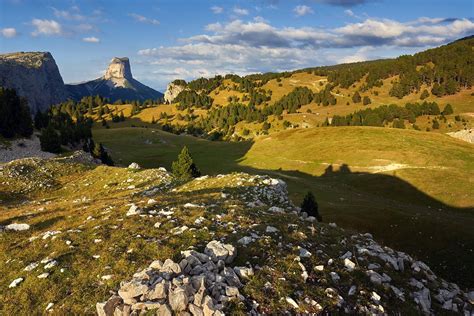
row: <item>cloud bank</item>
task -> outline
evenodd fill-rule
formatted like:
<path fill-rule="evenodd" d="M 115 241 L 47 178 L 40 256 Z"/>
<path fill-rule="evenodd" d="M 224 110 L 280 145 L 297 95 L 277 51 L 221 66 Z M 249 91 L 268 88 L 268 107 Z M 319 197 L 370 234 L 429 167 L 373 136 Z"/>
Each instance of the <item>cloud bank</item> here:
<path fill-rule="evenodd" d="M 327 64 L 357 61 L 397 55 L 394 51 L 401 50 L 413 52 L 427 47 L 437 46 L 467 35 L 474 33 L 474 23 L 468 19 L 442 19 L 422 18 L 407 22 L 401 22 L 394 20 L 369 18 L 361 22 L 348 24 L 336 28 L 290 27 L 275 27 L 265 20 L 243 21 L 239 19 L 224 23 L 215 23 L 207 25 L 203 34 L 181 39 L 179 45 L 145 48 L 137 52 L 143 62 L 158 70 L 154 71 L 164 76 L 163 81 L 180 77 L 186 79 L 217 74 L 234 73 L 243 75 L 258 72 L 287 70 Z"/>

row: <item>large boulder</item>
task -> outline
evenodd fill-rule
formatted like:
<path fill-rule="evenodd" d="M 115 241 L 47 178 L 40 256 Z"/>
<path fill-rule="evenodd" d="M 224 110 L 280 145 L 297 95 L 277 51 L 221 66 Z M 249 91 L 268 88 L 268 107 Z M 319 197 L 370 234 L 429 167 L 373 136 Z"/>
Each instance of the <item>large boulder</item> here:
<path fill-rule="evenodd" d="M 224 244 L 219 241 L 213 240 L 206 245 L 204 252 L 211 257 L 212 261 L 217 262 L 220 260 L 222 260 L 227 263 L 231 263 L 237 254 L 237 251 L 233 245 L 228 244 Z"/>

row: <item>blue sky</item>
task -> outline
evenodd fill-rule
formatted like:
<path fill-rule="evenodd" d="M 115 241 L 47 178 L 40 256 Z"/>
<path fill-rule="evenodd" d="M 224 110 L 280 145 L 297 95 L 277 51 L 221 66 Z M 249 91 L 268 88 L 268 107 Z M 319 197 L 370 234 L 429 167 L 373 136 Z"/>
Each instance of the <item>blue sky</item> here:
<path fill-rule="evenodd" d="M 474 0 L 433 1 L 345 0 L 293 0 L 187 1 L 61 0 L 0 0 L 0 52 L 31 51 L 48 51 L 52 53 L 66 83 L 95 79 L 102 76 L 111 57 L 130 57 L 134 77 L 153 88 L 163 91 L 169 81 L 178 78 L 189 79 L 233 72 L 239 74 L 297 69 L 306 67 L 397 56 L 401 54 L 412 53 L 443 44 L 461 37 L 474 34 Z"/>

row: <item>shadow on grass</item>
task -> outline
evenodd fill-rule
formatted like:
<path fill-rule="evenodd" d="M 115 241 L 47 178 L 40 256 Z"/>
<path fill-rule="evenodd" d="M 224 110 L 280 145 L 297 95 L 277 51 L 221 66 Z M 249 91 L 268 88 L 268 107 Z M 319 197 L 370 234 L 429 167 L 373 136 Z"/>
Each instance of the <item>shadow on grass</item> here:
<path fill-rule="evenodd" d="M 4 208 L 12 207 L 28 200 L 28 199 L 24 194 L 18 193 L 6 192 L 2 190 L 0 190 L 0 211 Z"/>
<path fill-rule="evenodd" d="M 371 232 L 376 239 L 386 245 L 405 252 L 429 264 L 433 271 L 442 277 L 466 287 L 472 287 L 474 283 L 474 229 L 474 208 L 458 208 L 447 205 L 433 198 L 402 179 L 390 175 L 361 172 L 352 172 L 347 164 L 343 164 L 336 172 L 331 164 L 320 177 L 313 176 L 297 171 L 265 170 L 245 168 L 247 172 L 265 174 L 279 177 L 287 182 L 294 202 L 299 202 L 307 191 L 314 191 L 320 206 L 320 212 L 326 222 L 336 222 L 339 226 L 361 232 Z"/>
<path fill-rule="evenodd" d="M 351 166 L 342 164 L 337 171 L 331 164 L 321 176 L 315 176 L 295 170 L 280 170 L 258 169 L 239 164 L 253 145 L 251 141 L 235 143 L 217 142 L 209 142 L 189 136 L 163 135 L 170 144 L 162 143 L 154 145 L 139 144 L 151 136 L 135 133 L 133 140 L 131 134 L 122 134 L 120 141 L 111 139 L 112 158 L 126 165 L 134 161 L 146 167 L 170 166 L 184 144 L 188 147 L 198 167 L 206 174 L 213 175 L 235 171 L 257 174 L 265 174 L 282 179 L 287 182 L 291 198 L 295 203 L 299 204 L 307 191 L 313 191 L 320 206 L 320 212 L 326 222 L 335 221 L 339 226 L 361 232 L 369 232 L 386 245 L 408 253 L 429 264 L 436 273 L 450 281 L 453 281 L 463 286 L 472 286 L 474 282 L 474 229 L 474 208 L 458 208 L 446 204 L 421 191 L 411 184 L 397 177 L 380 173 L 352 172 Z M 114 149 L 121 152 L 118 157 L 114 157 Z"/>

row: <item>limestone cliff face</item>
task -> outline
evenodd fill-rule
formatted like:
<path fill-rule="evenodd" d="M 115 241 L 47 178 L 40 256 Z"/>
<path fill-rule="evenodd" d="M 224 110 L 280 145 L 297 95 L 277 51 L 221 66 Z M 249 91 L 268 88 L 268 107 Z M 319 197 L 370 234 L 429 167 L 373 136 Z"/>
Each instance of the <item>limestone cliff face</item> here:
<path fill-rule="evenodd" d="M 126 57 L 122 58 L 118 58 L 116 57 L 112 59 L 110 64 L 107 69 L 105 74 L 104 79 L 109 80 L 123 79 L 132 80 L 133 78 L 131 71 L 130 63 L 128 58 Z"/>
<path fill-rule="evenodd" d="M 168 84 L 167 88 L 164 95 L 164 99 L 166 103 L 172 103 L 179 93 L 186 89 L 186 84 L 184 81 L 180 80 L 176 80 Z"/>
<path fill-rule="evenodd" d="M 141 83 L 133 78 L 129 59 L 126 57 L 119 58 L 115 57 L 111 61 L 104 75 L 97 79 L 83 83 L 66 85 L 71 97 L 78 100 L 85 96 L 94 95 L 100 95 L 109 99 L 113 102 L 119 99 L 123 101 L 128 100 L 138 100 L 143 101 L 147 99 L 156 99 L 161 98 L 163 94 Z"/>
<path fill-rule="evenodd" d="M 19 53 L 0 54 L 0 86 L 15 89 L 19 95 L 26 98 L 33 113 L 46 110 L 50 106 L 64 101 L 68 98 L 68 94 L 58 68 L 54 59 L 49 52 L 17 52 Z"/>

